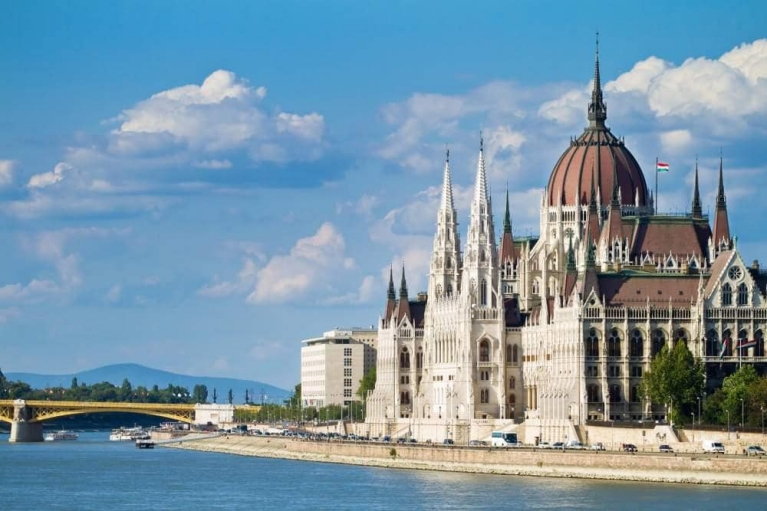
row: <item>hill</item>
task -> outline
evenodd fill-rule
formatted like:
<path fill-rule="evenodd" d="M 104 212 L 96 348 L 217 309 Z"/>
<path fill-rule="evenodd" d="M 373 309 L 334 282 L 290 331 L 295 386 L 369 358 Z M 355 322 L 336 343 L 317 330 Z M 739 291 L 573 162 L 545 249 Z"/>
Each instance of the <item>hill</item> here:
<path fill-rule="evenodd" d="M 142 386 L 149 388 L 155 385 L 163 389 L 170 384 L 187 388 L 191 392 L 195 385 L 206 385 L 208 390 L 208 400 L 212 402 L 213 390 L 217 390 L 218 397 L 217 402 L 222 403 L 226 402 L 228 391 L 232 389 L 235 403 L 244 403 L 246 390 L 254 395 L 253 402 L 261 402 L 264 395 L 264 401 L 280 403 L 293 393 L 258 381 L 227 378 L 183 375 L 151 368 L 137 364 L 114 364 L 72 374 L 58 375 L 45 375 L 30 373 L 6 373 L 6 379 L 23 381 L 38 389 L 61 386 L 67 388 L 71 385 L 72 379 L 76 377 L 79 383 L 91 384 L 105 382 L 120 386 L 126 377 L 133 387 Z"/>

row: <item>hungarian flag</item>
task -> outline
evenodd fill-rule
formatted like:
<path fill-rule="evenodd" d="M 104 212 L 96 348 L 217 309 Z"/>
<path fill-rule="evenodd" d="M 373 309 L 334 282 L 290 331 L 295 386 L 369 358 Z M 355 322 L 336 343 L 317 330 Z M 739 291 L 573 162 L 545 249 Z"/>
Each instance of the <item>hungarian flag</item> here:
<path fill-rule="evenodd" d="M 667 163 L 661 162 L 657 162 L 656 167 L 656 171 L 659 172 L 668 172 L 669 170 L 669 164 Z"/>
<path fill-rule="evenodd" d="M 730 340 L 726 338 L 723 340 L 722 347 L 719 357 L 721 359 L 723 358 L 727 349 L 727 345 L 729 341 Z"/>
<path fill-rule="evenodd" d="M 756 340 L 749 340 L 743 339 L 739 341 L 739 348 L 741 349 L 756 346 L 757 342 Z"/>

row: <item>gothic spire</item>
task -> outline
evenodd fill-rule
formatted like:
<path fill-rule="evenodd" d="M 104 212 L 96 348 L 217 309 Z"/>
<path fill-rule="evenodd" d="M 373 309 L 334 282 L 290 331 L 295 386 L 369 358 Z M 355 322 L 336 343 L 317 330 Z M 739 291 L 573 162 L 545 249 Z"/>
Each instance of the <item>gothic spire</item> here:
<path fill-rule="evenodd" d="M 567 262 L 566 271 L 569 273 L 574 273 L 576 270 L 576 265 L 575 254 L 573 248 L 573 242 L 572 240 L 573 236 L 571 234 L 569 237 L 569 246 L 567 254 Z"/>
<path fill-rule="evenodd" d="M 478 163 L 475 186 L 474 203 L 484 203 L 488 201 L 487 183 L 484 159 L 483 140 L 482 135 L 480 131 L 480 149 Z"/>
<path fill-rule="evenodd" d="M 726 209 L 726 199 L 724 190 L 723 177 L 723 159 L 721 153 L 720 154 L 719 179 L 718 186 L 718 190 L 716 202 L 716 209 Z"/>
<path fill-rule="evenodd" d="M 594 178 L 595 172 L 593 165 L 592 164 L 591 183 L 589 205 L 589 211 L 597 212 L 597 204 L 596 195 L 595 182 Z"/>
<path fill-rule="evenodd" d="M 716 202 L 713 230 L 713 239 L 716 252 L 731 246 L 731 237 L 729 229 L 729 224 L 723 180 L 723 160 L 720 153 L 719 184 Z"/>
<path fill-rule="evenodd" d="M 388 300 L 394 300 L 396 299 L 396 295 L 395 290 L 393 279 L 393 268 L 394 267 L 390 266 L 390 276 L 387 297 Z"/>
<path fill-rule="evenodd" d="M 694 179 L 694 193 L 692 203 L 692 214 L 693 218 L 702 218 L 702 206 L 700 198 L 699 186 L 698 169 L 698 161 L 696 156 L 695 170 Z"/>
<path fill-rule="evenodd" d="M 611 207 L 619 207 L 621 202 L 621 192 L 618 180 L 617 171 L 615 165 L 613 168 L 613 187 L 611 203 Z"/>
<path fill-rule="evenodd" d="M 591 97 L 591 102 L 589 103 L 588 110 L 589 127 L 596 129 L 605 128 L 604 122 L 606 119 L 606 106 L 603 100 L 601 85 L 601 80 L 599 64 L 599 35 L 597 31 L 596 38 L 595 65 L 594 72 L 593 87 Z"/>
<path fill-rule="evenodd" d="M 505 213 L 504 218 L 504 228 L 503 233 L 512 233 L 511 226 L 510 212 L 509 203 L 509 195 L 508 188 L 507 186 L 506 195 Z"/>
<path fill-rule="evenodd" d="M 443 179 L 443 184 L 441 205 L 441 209 L 444 210 L 452 211 L 454 208 L 453 196 L 449 162 L 449 149 L 446 149 L 446 156 Z"/>
<path fill-rule="evenodd" d="M 402 272 L 401 281 L 399 295 L 400 301 L 404 300 L 407 301 L 408 299 L 408 293 L 406 280 L 405 273 L 405 266 L 403 261 Z"/>

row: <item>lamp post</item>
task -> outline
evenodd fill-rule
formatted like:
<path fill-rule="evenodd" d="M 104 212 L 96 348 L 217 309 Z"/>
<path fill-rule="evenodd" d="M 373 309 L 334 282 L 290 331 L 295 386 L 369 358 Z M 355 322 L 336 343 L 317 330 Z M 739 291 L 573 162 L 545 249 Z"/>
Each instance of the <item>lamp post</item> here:
<path fill-rule="evenodd" d="M 691 412 L 692 418 L 692 424 L 693 440 L 694 442 L 695 422 L 695 412 Z"/>
<path fill-rule="evenodd" d="M 700 396 L 697 396 L 698 413 L 697 418 L 698 416 L 698 424 L 700 427 L 701 421 L 701 400 Z"/>

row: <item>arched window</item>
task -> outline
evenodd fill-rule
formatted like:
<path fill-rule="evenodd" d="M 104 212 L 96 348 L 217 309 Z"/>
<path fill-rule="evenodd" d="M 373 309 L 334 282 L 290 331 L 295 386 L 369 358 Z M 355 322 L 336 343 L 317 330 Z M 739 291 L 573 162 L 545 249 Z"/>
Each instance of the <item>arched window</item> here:
<path fill-rule="evenodd" d="M 536 278 L 533 282 L 532 287 L 532 293 L 535 295 L 539 295 L 540 293 L 540 281 L 537 279 Z"/>
<path fill-rule="evenodd" d="M 422 369 L 423 367 L 423 355 L 422 348 L 419 348 L 418 352 L 416 355 L 416 361 L 417 369 Z"/>
<path fill-rule="evenodd" d="M 437 296 L 441 296 L 442 294 L 442 287 L 441 285 L 437 285 L 436 288 L 436 294 Z"/>
<path fill-rule="evenodd" d="M 622 391 L 621 386 L 616 384 L 610 386 L 610 403 L 620 403 L 622 400 L 622 394 L 621 396 Z"/>
<path fill-rule="evenodd" d="M 687 333 L 684 329 L 680 328 L 675 331 L 675 341 L 677 342 L 681 342 L 687 345 L 689 337 Z"/>
<path fill-rule="evenodd" d="M 515 389 L 515 381 L 516 383 L 515 377 L 511 376 L 509 380 L 509 389 Z"/>
<path fill-rule="evenodd" d="M 513 364 L 517 364 L 518 362 L 518 347 L 515 343 L 512 347 L 512 355 L 511 360 Z"/>
<path fill-rule="evenodd" d="M 401 352 L 400 355 L 400 369 L 409 369 L 410 367 L 410 358 L 409 353 L 406 347 L 403 347 Z"/>
<path fill-rule="evenodd" d="M 451 296 L 453 293 L 453 288 L 452 284 L 448 283 L 446 289 L 446 294 L 447 296 Z"/>
<path fill-rule="evenodd" d="M 506 362 L 507 364 L 511 364 L 512 362 L 512 345 L 506 345 Z"/>
<path fill-rule="evenodd" d="M 738 285 L 737 304 L 739 306 L 744 306 L 748 304 L 748 288 L 744 282 Z"/>
<path fill-rule="evenodd" d="M 713 328 L 707 332 L 705 342 L 705 352 L 706 356 L 710 357 L 719 356 L 721 348 L 720 346 L 718 333 Z"/>
<path fill-rule="evenodd" d="M 489 347 L 489 343 L 487 340 L 483 340 L 480 344 L 479 351 L 480 358 L 480 362 L 490 362 L 490 357 L 489 353 L 490 351 Z"/>
<path fill-rule="evenodd" d="M 741 329 L 738 334 L 738 343 L 737 348 L 741 357 L 748 355 L 748 349 L 740 347 L 748 341 L 748 333 L 746 329 Z"/>
<path fill-rule="evenodd" d="M 508 404 L 514 406 L 516 403 L 516 397 L 514 393 L 510 393 L 508 397 Z"/>
<path fill-rule="evenodd" d="M 640 385 L 635 385 L 631 387 L 630 394 L 630 401 L 633 403 L 637 403 L 641 401 L 640 389 Z"/>
<path fill-rule="evenodd" d="M 652 352 L 651 356 L 654 358 L 662 349 L 665 345 L 666 341 L 666 337 L 664 332 L 660 329 L 653 330 L 652 339 Z"/>
<path fill-rule="evenodd" d="M 639 329 L 634 329 L 632 333 L 630 349 L 630 357 L 635 358 L 640 358 L 644 356 L 644 344 L 642 334 Z"/>
<path fill-rule="evenodd" d="M 489 389 L 481 389 L 481 404 L 485 404 L 489 403 Z"/>
<path fill-rule="evenodd" d="M 722 301 L 722 306 L 728 306 L 732 305 L 732 289 L 729 283 L 725 283 L 722 287 L 721 295 Z"/>
<path fill-rule="evenodd" d="M 732 356 L 733 352 L 733 348 L 732 335 L 731 331 L 728 329 L 723 332 L 722 337 L 722 342 L 723 344 L 722 348 L 723 352 L 723 356 Z"/>
<path fill-rule="evenodd" d="M 614 328 L 611 331 L 610 336 L 608 340 L 608 357 L 621 357 L 621 343 L 620 334 L 618 330 Z"/>
<path fill-rule="evenodd" d="M 483 278 L 480 284 L 480 305 L 485 306 L 487 305 L 487 281 Z"/>
<path fill-rule="evenodd" d="M 758 330 L 755 335 L 756 345 L 754 351 L 754 356 L 759 357 L 763 357 L 765 352 L 764 347 L 764 335 L 762 330 Z"/>
<path fill-rule="evenodd" d="M 599 357 L 599 340 L 597 332 L 595 328 L 590 328 L 589 335 L 586 340 L 586 357 L 590 357 L 594 358 Z"/>
<path fill-rule="evenodd" d="M 400 404 L 403 405 L 410 405 L 410 395 L 408 391 L 405 391 L 400 393 Z"/>
<path fill-rule="evenodd" d="M 596 403 L 601 401 L 599 387 L 597 384 L 588 384 L 587 387 L 587 397 L 589 403 Z"/>

